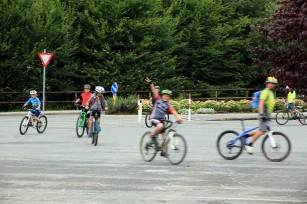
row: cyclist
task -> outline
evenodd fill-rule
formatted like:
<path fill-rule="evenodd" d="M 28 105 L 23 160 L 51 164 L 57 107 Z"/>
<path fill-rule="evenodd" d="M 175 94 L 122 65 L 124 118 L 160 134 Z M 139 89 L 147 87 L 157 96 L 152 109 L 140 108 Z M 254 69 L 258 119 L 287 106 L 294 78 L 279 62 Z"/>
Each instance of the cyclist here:
<path fill-rule="evenodd" d="M 165 132 L 161 132 L 164 128 L 165 124 L 164 125 L 163 121 L 165 118 L 165 113 L 168 112 L 172 113 L 178 120 L 181 123 L 183 123 L 183 120 L 171 104 L 168 103 L 172 96 L 172 91 L 168 90 L 162 90 L 162 96 L 159 96 L 159 95 L 155 88 L 152 81 L 148 78 L 144 79 L 150 84 L 151 91 L 152 91 L 155 102 L 151 116 L 151 121 L 155 128 L 151 135 L 152 139 L 151 143 L 154 144 L 156 143 L 156 138 L 157 136 L 160 132 L 162 133 L 162 137 L 165 138 Z M 163 143 L 162 147 L 161 156 L 167 157 L 166 153 L 165 146 Z"/>
<path fill-rule="evenodd" d="M 261 92 L 259 102 L 259 130 L 253 132 L 248 134 L 248 136 L 253 137 L 252 141 L 247 145 L 246 144 L 245 149 L 249 154 L 253 154 L 253 145 L 259 137 L 266 133 L 265 132 L 270 130 L 270 127 L 268 123 L 269 122 L 270 114 L 273 112 L 275 104 L 275 99 L 273 91 L 278 83 L 277 79 L 274 77 L 268 77 L 266 80 L 266 88 Z"/>
<path fill-rule="evenodd" d="M 286 90 L 288 91 L 287 99 L 288 109 L 292 111 L 290 111 L 291 117 L 290 116 L 289 120 L 292 120 L 297 118 L 297 114 L 299 114 L 299 111 L 295 109 L 295 101 L 296 95 L 295 91 L 294 91 L 288 86 L 286 86 Z"/>
<path fill-rule="evenodd" d="M 91 137 L 92 135 L 92 125 L 93 119 L 95 115 L 95 112 L 98 112 L 98 118 L 100 118 L 100 114 L 103 109 L 106 110 L 108 110 L 108 105 L 103 95 L 103 93 L 106 93 L 104 88 L 101 86 L 96 86 L 95 88 L 95 92 L 92 96 L 87 102 L 86 105 L 86 109 L 89 109 L 91 114 L 90 119 L 89 126 L 88 137 Z"/>
<path fill-rule="evenodd" d="M 90 92 L 91 86 L 89 84 L 85 84 L 87 85 L 84 85 L 84 91 L 76 101 L 74 104 L 77 106 L 80 101 L 82 101 L 82 102 L 81 106 L 82 104 L 81 111 L 83 112 L 85 111 L 85 107 L 88 100 L 92 97 L 92 93 Z M 89 117 L 90 119 L 90 114 L 91 113 L 87 112 L 86 117 L 86 121 L 88 122 Z"/>
<path fill-rule="evenodd" d="M 29 98 L 27 102 L 23 105 L 23 108 L 30 104 L 32 105 L 32 107 L 31 111 L 34 115 L 34 121 L 37 121 L 37 125 L 40 127 L 41 126 L 41 122 L 38 117 L 40 115 L 41 111 L 40 112 L 41 104 L 41 103 L 38 97 L 37 96 L 37 91 L 35 90 L 31 90 L 30 92 L 31 98 Z"/>

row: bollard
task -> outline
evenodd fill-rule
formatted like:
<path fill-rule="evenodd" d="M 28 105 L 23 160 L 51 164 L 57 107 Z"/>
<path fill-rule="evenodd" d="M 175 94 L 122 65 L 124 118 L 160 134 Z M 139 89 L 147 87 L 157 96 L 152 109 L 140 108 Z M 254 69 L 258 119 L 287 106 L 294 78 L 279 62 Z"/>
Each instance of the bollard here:
<path fill-rule="evenodd" d="M 191 93 L 189 93 L 188 96 L 189 97 L 188 102 L 188 121 L 192 120 L 191 119 Z"/>
<path fill-rule="evenodd" d="M 142 119 L 142 102 L 139 94 L 138 97 L 138 122 L 140 123 Z"/>

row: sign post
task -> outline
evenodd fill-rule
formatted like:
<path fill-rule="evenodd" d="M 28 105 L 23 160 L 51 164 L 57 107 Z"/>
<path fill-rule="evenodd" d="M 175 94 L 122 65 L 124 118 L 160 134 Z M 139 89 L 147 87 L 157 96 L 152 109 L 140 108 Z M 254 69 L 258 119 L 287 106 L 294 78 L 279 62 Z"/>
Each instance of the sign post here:
<path fill-rule="evenodd" d="M 38 55 L 44 67 L 43 76 L 43 100 L 42 109 L 44 115 L 45 105 L 45 81 L 46 69 L 53 56 L 53 53 L 47 53 L 46 50 L 45 48 L 43 53 L 38 52 Z"/>
<path fill-rule="evenodd" d="M 116 95 L 118 90 L 118 86 L 117 83 L 114 82 L 111 87 L 111 91 L 113 94 L 113 105 L 115 105 L 116 101 Z"/>

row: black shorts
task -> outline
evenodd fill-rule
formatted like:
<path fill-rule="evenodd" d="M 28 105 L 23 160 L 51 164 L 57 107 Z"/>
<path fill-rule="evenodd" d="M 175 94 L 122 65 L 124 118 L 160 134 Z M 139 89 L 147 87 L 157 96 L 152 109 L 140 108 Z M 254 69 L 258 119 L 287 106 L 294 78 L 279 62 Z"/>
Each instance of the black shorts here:
<path fill-rule="evenodd" d="M 96 112 L 99 119 L 101 114 L 101 113 L 100 109 L 99 111 L 90 111 L 90 115 L 93 116 L 95 116 Z"/>
<path fill-rule="evenodd" d="M 90 111 L 86 110 L 85 107 L 82 106 L 81 109 L 82 112 L 86 112 L 86 118 L 90 118 Z"/>

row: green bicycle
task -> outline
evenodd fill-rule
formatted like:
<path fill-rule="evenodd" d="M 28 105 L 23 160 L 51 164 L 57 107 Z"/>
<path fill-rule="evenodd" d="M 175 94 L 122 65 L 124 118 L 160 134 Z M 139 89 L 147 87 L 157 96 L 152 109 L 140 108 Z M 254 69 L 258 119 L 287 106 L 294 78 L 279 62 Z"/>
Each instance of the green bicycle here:
<path fill-rule="evenodd" d="M 77 107 L 81 107 L 81 111 L 76 123 L 76 132 L 78 137 L 81 138 L 83 135 L 85 131 L 85 128 L 88 133 L 88 124 L 86 116 L 86 113 L 87 115 L 85 107 L 81 105 L 76 105 Z"/>

